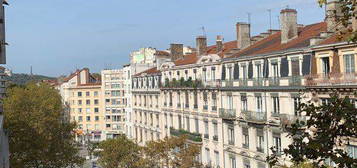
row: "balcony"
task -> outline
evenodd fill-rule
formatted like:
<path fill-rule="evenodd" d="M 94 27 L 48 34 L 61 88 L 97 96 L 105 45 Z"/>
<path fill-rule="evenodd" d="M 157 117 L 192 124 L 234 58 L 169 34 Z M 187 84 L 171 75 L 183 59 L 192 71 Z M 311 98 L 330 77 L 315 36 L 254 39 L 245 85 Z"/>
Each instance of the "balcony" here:
<path fill-rule="evenodd" d="M 273 78 L 269 78 L 269 86 L 279 86 L 280 84 L 280 78 L 276 77 L 271 77 Z"/>
<path fill-rule="evenodd" d="M 246 79 L 240 79 L 239 82 L 239 86 L 248 86 L 248 80 Z"/>
<path fill-rule="evenodd" d="M 252 111 L 242 111 L 242 115 L 243 114 L 245 120 L 251 122 L 261 123 L 265 123 L 267 120 L 266 116 L 266 112 Z"/>
<path fill-rule="evenodd" d="M 219 113 L 219 117 L 225 119 L 235 119 L 236 117 L 236 110 L 234 109 L 228 109 L 220 108 Z"/>
<path fill-rule="evenodd" d="M 200 143 L 202 142 L 202 138 L 201 134 L 197 133 L 192 133 L 185 130 L 180 129 L 180 130 L 175 129 L 171 127 L 170 130 L 171 137 L 172 136 L 178 136 L 176 137 L 182 136 L 186 136 L 188 140 L 196 143 Z"/>
<path fill-rule="evenodd" d="M 298 121 L 303 124 L 305 124 L 307 120 L 306 121 L 306 116 L 301 116 L 286 114 L 280 114 L 280 122 L 282 126 L 286 127 L 290 127 L 290 126 Z"/>
<path fill-rule="evenodd" d="M 207 81 L 203 82 L 203 86 L 209 88 L 209 87 L 213 88 L 217 87 L 221 87 L 221 84 L 220 80 L 213 80 L 211 81 Z"/>
<path fill-rule="evenodd" d="M 289 78 L 288 76 L 289 82 L 289 86 L 301 86 L 302 84 L 302 76 L 290 76 Z"/>
<path fill-rule="evenodd" d="M 263 78 L 261 77 L 259 78 L 255 78 L 253 81 L 253 85 L 256 86 L 263 86 Z"/>
<path fill-rule="evenodd" d="M 329 73 L 327 74 L 316 74 L 310 75 L 305 77 L 307 86 L 324 86 L 343 85 L 349 85 L 356 84 L 357 80 L 357 73 Z"/>
<path fill-rule="evenodd" d="M 224 82 L 223 80 L 222 87 L 233 87 L 234 81 L 232 80 L 225 80 Z"/>

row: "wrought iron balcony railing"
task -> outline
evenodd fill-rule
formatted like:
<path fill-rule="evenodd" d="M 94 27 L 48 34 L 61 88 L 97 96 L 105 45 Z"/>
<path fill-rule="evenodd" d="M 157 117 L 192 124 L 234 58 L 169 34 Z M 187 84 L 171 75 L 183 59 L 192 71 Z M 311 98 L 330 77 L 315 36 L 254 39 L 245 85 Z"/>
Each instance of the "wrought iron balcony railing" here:
<path fill-rule="evenodd" d="M 301 86 L 302 84 L 302 76 L 290 76 L 289 78 L 288 76 L 289 82 L 289 86 Z"/>
<path fill-rule="evenodd" d="M 251 122 L 266 122 L 267 120 L 266 116 L 266 112 L 256 111 L 242 111 L 243 116 L 244 114 L 244 119 Z"/>
<path fill-rule="evenodd" d="M 256 86 L 263 86 L 263 80 L 265 80 L 261 77 L 259 78 L 255 78 L 253 81 L 253 85 Z"/>
<path fill-rule="evenodd" d="M 326 73 L 328 74 L 323 73 L 321 74 L 315 74 L 309 75 L 305 77 L 307 86 L 323 86 L 342 85 L 347 85 L 356 84 L 357 82 L 357 73 Z"/>
<path fill-rule="evenodd" d="M 269 86 L 279 86 L 280 84 L 280 78 L 276 77 L 272 77 L 270 78 L 269 79 Z"/>
<path fill-rule="evenodd" d="M 220 108 L 219 111 L 219 117 L 225 119 L 235 119 L 236 117 L 236 110 L 234 109 L 228 109 Z"/>

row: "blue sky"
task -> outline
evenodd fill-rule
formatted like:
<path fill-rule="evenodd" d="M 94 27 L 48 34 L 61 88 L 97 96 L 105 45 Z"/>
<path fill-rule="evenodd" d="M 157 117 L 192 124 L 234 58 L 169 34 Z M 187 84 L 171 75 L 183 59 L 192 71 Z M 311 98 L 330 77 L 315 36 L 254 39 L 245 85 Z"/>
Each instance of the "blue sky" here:
<path fill-rule="evenodd" d="M 170 43 L 182 43 L 186 45 L 194 46 L 195 37 L 202 34 L 200 27 L 204 26 L 207 34 L 209 44 L 213 44 L 217 35 L 223 35 L 225 41 L 235 40 L 235 22 L 240 21 L 247 21 L 247 12 L 251 13 L 252 34 L 254 35 L 269 29 L 269 20 L 268 9 L 272 9 L 272 20 L 273 28 L 278 28 L 278 19 L 279 11 L 287 6 L 298 10 L 298 22 L 302 24 L 309 24 L 319 22 L 324 19 L 324 10 L 317 5 L 316 0 L 18 0 L 14 1 L 9 0 L 10 6 L 6 7 L 7 41 L 9 45 L 7 49 L 7 67 L 11 68 L 15 73 L 28 73 L 32 65 L 34 74 L 39 74 L 53 76 L 66 75 L 78 68 L 89 67 L 92 72 L 98 72 L 104 68 L 118 68 L 129 62 L 129 53 L 141 47 L 154 47 L 160 49 L 167 49 Z"/>

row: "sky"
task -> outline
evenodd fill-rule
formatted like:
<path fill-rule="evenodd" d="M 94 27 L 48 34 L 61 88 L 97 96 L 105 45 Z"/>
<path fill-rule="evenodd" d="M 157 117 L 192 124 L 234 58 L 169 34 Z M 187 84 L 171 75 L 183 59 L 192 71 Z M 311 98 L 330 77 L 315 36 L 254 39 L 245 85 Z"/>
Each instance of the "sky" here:
<path fill-rule="evenodd" d="M 7 54 L 7 66 L 15 73 L 29 73 L 31 65 L 34 74 L 53 76 L 67 75 L 77 69 L 88 67 L 91 72 L 98 72 L 105 68 L 119 68 L 123 65 L 129 63 L 129 53 L 143 47 L 151 47 L 163 50 L 169 48 L 170 43 L 181 43 L 188 46 L 195 46 L 195 37 L 203 34 L 202 28 L 204 26 L 209 45 L 215 44 L 216 35 L 222 35 L 225 41 L 235 40 L 236 36 L 235 27 L 236 22 L 247 22 L 250 14 L 252 36 L 269 30 L 269 13 L 267 9 L 271 9 L 272 29 L 279 29 L 278 17 L 280 10 L 287 7 L 296 9 L 298 13 L 298 23 L 305 25 L 323 21 L 325 13 L 323 8 L 318 7 L 317 0 L 13 0 L 7 0 L 11 5 L 6 7 L 6 22 Z"/>

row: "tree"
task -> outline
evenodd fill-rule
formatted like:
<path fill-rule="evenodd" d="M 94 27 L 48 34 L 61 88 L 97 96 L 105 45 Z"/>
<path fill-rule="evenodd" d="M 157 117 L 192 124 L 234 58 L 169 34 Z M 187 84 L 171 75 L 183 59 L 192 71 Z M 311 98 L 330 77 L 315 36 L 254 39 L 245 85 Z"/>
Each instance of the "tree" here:
<path fill-rule="evenodd" d="M 147 143 L 146 147 L 143 148 L 146 161 L 152 167 L 167 167 L 186 168 L 197 167 L 195 168 L 202 167 L 197 158 L 200 153 L 200 146 L 193 144 L 187 143 L 187 137 L 183 136 L 178 137 L 172 137 L 166 138 L 162 140 L 156 141 L 152 141 Z"/>
<path fill-rule="evenodd" d="M 63 122 L 62 117 L 63 110 L 64 111 L 60 96 L 56 90 L 45 84 L 37 84 L 31 83 L 21 87 L 15 86 L 7 89 L 7 96 L 4 100 L 4 106 L 5 118 L 4 127 L 10 131 L 9 139 L 10 155 L 10 164 L 14 167 L 32 167 L 36 168 L 43 167 L 53 168 L 64 167 L 71 167 L 81 165 L 83 160 L 78 154 L 79 149 L 74 142 L 74 136 L 72 131 L 75 127 L 74 123 Z"/>
<path fill-rule="evenodd" d="M 308 118 L 309 118 L 306 123 L 298 121 L 292 124 L 290 128 L 286 127 L 289 136 L 293 142 L 287 147 L 289 148 L 283 150 L 285 155 L 290 158 L 295 164 L 299 164 L 303 163 L 307 160 L 311 161 L 314 166 L 322 168 L 326 167 L 323 162 L 329 160 L 335 163 L 341 168 L 353 168 L 357 167 L 357 160 L 351 157 L 344 148 L 344 146 L 349 145 L 351 138 L 357 138 L 357 115 L 356 108 L 348 97 L 343 98 L 339 98 L 338 95 L 332 95 L 328 103 L 318 106 L 311 102 L 301 103 L 299 109 L 299 113 L 305 113 Z M 271 165 L 278 165 L 278 157 L 275 155 L 267 159 Z"/>
<path fill-rule="evenodd" d="M 142 158 L 141 155 L 140 151 L 141 149 L 137 144 L 132 141 L 128 139 L 123 135 L 118 137 L 114 139 L 109 139 L 102 142 L 100 142 L 99 147 L 100 151 L 98 152 L 99 160 L 99 164 L 104 168 L 140 168 L 139 163 L 138 161 Z"/>
<path fill-rule="evenodd" d="M 336 18 L 335 19 L 345 28 L 339 30 L 340 34 L 340 38 L 341 38 L 346 35 L 349 35 L 349 39 L 348 40 L 353 42 L 357 42 L 357 33 L 356 29 L 354 30 L 349 27 L 349 21 L 354 18 L 357 19 L 357 10 L 356 8 L 357 4 L 357 0 L 339 0 L 341 5 L 342 12 L 342 16 L 339 16 L 335 15 Z M 321 7 L 327 3 L 329 1 L 327 0 L 318 0 L 318 2 Z"/>

